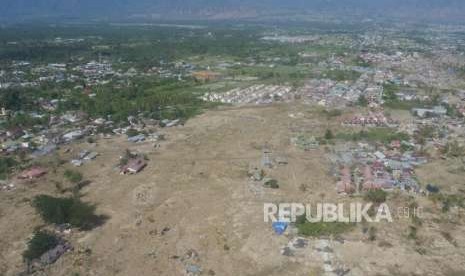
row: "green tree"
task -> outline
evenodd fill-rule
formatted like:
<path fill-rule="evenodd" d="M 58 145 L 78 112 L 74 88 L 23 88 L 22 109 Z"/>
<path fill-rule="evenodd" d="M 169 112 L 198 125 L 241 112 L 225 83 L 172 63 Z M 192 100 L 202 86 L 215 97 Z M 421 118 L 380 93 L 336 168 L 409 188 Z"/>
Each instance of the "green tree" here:
<path fill-rule="evenodd" d="M 56 224 L 70 223 L 73 226 L 85 230 L 89 229 L 98 224 L 103 217 L 95 216 L 95 206 L 82 202 L 79 198 L 75 197 L 57 198 L 46 195 L 40 195 L 35 197 L 32 204 L 45 222 Z"/>
<path fill-rule="evenodd" d="M 334 139 L 334 135 L 330 129 L 327 129 L 325 133 L 325 136 L 324 136 L 326 140 L 330 140 Z"/>
<path fill-rule="evenodd" d="M 378 204 L 383 203 L 386 201 L 387 197 L 387 192 L 386 192 L 383 190 L 377 189 L 379 190 L 372 190 L 368 191 L 365 195 L 365 200 L 368 201 Z"/>
<path fill-rule="evenodd" d="M 368 106 L 368 101 L 364 95 L 360 95 L 362 96 L 359 96 L 358 101 L 357 100 L 358 105 L 364 107 Z"/>

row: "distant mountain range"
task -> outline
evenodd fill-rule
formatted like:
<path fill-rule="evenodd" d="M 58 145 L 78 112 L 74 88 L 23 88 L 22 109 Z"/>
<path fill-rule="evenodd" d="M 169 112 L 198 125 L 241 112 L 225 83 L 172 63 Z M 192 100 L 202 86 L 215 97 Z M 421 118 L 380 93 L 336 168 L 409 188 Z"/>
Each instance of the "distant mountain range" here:
<path fill-rule="evenodd" d="M 0 9 L 0 20 L 15 21 L 45 18 L 59 18 L 123 20 L 133 18 L 158 19 L 213 19 L 258 18 L 262 16 L 273 15 L 290 16 L 310 12 L 322 12 L 335 15 L 347 15 L 380 16 L 411 19 L 430 20 L 444 20 L 465 21 L 465 0 L 1 0 Z"/>

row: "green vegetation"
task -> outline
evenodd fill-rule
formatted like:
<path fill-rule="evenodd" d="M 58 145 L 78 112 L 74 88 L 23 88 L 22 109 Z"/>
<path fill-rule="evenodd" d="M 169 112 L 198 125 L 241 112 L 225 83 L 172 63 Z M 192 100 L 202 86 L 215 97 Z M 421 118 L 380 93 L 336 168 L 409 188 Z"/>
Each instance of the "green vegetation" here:
<path fill-rule="evenodd" d="M 312 223 L 307 221 L 305 215 L 301 215 L 303 216 L 298 217 L 296 222 L 296 226 L 300 235 L 315 237 L 325 236 L 332 235 L 338 235 L 349 231 L 353 229 L 355 225 L 354 223 L 330 222 L 320 222 Z"/>
<path fill-rule="evenodd" d="M 56 247 L 59 243 L 59 238 L 52 233 L 45 231 L 38 231 L 33 234 L 32 239 L 28 241 L 27 245 L 27 249 L 22 253 L 24 260 L 30 261 L 39 258 L 46 252 Z"/>
<path fill-rule="evenodd" d="M 342 111 L 338 109 L 326 110 L 325 108 L 322 112 L 326 117 L 329 120 L 335 117 L 338 117 L 342 115 Z"/>
<path fill-rule="evenodd" d="M 417 235 L 418 230 L 417 227 L 413 226 L 409 226 L 409 228 L 408 239 L 417 240 L 418 236 Z"/>
<path fill-rule="evenodd" d="M 82 202 L 78 197 L 57 198 L 46 195 L 40 195 L 35 197 L 32 204 L 43 219 L 48 223 L 59 224 L 68 223 L 75 227 L 85 230 L 89 229 L 99 224 L 103 218 L 94 214 L 95 210 L 95 206 Z"/>
<path fill-rule="evenodd" d="M 274 189 L 278 189 L 279 187 L 278 181 L 274 179 L 273 179 L 266 181 L 264 184 L 264 186 L 270 188 Z"/>
<path fill-rule="evenodd" d="M 128 116 L 135 116 L 142 113 L 147 118 L 151 118 L 159 120 L 164 119 L 187 119 L 198 114 L 205 108 L 213 106 L 211 103 L 206 103 L 199 99 L 199 95 L 195 93 L 196 89 L 199 85 L 194 82 L 178 82 L 174 80 L 147 81 L 141 81 L 138 85 L 134 85 L 123 89 L 119 89 L 109 86 L 100 87 L 97 92 L 95 97 L 90 98 L 82 94 L 71 94 L 68 99 L 59 106 L 58 112 L 63 112 L 67 110 L 81 110 L 93 117 L 103 117 L 110 116 L 115 122 L 126 121 Z"/>
<path fill-rule="evenodd" d="M 327 129 L 325 133 L 324 138 L 327 140 L 332 140 L 334 137 L 334 135 L 330 129 Z"/>
<path fill-rule="evenodd" d="M 361 95 L 358 99 L 357 104 L 362 107 L 364 107 L 368 106 L 368 101 L 364 95 Z"/>
<path fill-rule="evenodd" d="M 363 140 L 373 142 L 377 142 L 388 143 L 394 140 L 409 140 L 410 136 L 406 133 L 400 132 L 396 132 L 389 128 L 372 128 L 374 129 L 364 130 L 354 133 L 337 133 L 335 137 L 340 140 L 353 141 L 358 141 Z"/>
<path fill-rule="evenodd" d="M 128 129 L 126 133 L 127 136 L 129 137 L 133 137 L 139 135 L 139 131 L 138 131 L 135 129 L 131 129 L 133 128 L 129 129 Z"/>
<path fill-rule="evenodd" d="M 75 184 L 81 182 L 83 178 L 82 174 L 80 172 L 68 169 L 64 173 L 65 178 L 69 180 L 70 182 Z"/>
<path fill-rule="evenodd" d="M 126 149 L 124 152 L 123 156 L 120 159 L 119 166 L 121 167 L 127 164 L 131 158 L 137 157 L 133 155 L 129 149 Z"/>
<path fill-rule="evenodd" d="M 387 197 L 387 192 L 383 191 L 385 190 L 377 189 L 379 190 L 371 190 L 367 192 L 364 196 L 364 199 L 367 201 L 372 202 L 376 204 L 380 204 L 385 202 Z"/>
<path fill-rule="evenodd" d="M 456 207 L 465 208 L 465 197 L 461 195 L 455 194 L 451 194 L 433 193 L 435 194 L 430 194 L 429 198 L 434 202 L 437 202 L 442 204 L 442 211 L 444 212 L 448 212 L 452 207 Z"/>
<path fill-rule="evenodd" d="M 432 126 L 422 126 L 415 132 L 414 137 L 417 143 L 421 144 L 421 145 L 425 144 L 426 140 L 434 138 L 434 137 L 436 133 L 436 129 Z"/>
<path fill-rule="evenodd" d="M 344 70 L 328 70 L 323 73 L 323 77 L 328 78 L 335 81 L 355 81 L 360 78 L 361 75 L 362 74 L 356 71 Z"/>
<path fill-rule="evenodd" d="M 457 158 L 462 157 L 465 155 L 465 147 L 460 145 L 457 141 L 451 141 L 446 144 L 442 151 L 442 153 L 449 157 Z"/>
<path fill-rule="evenodd" d="M 5 179 L 14 167 L 18 164 L 16 160 L 10 157 L 0 157 L 0 179 Z"/>
<path fill-rule="evenodd" d="M 416 108 L 425 107 L 427 103 L 424 103 L 418 100 L 408 101 L 403 101 L 399 100 L 396 94 L 396 93 L 401 91 L 400 90 L 404 87 L 398 85 L 392 84 L 384 84 L 383 87 L 384 88 L 383 93 L 384 106 L 392 109 L 399 110 L 411 110 L 412 108 Z"/>

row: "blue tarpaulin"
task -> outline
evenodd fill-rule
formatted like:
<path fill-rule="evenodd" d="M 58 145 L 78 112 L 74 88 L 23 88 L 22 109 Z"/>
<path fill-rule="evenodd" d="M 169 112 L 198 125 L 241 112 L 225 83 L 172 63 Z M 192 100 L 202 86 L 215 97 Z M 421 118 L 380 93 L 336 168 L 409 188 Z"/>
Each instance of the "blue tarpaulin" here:
<path fill-rule="evenodd" d="M 287 228 L 288 224 L 287 222 L 281 222 L 277 221 L 279 222 L 274 222 L 272 223 L 272 227 L 274 230 L 276 234 L 281 235 L 284 233 Z"/>

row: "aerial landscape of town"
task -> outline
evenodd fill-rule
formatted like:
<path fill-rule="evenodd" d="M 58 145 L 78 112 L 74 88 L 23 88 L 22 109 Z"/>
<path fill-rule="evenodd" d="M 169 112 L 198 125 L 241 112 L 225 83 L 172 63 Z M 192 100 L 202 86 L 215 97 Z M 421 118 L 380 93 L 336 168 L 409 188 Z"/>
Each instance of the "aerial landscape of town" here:
<path fill-rule="evenodd" d="M 260 21 L 242 8 L 223 17 L 206 20 L 167 20 L 135 17 L 125 20 L 57 20 L 15 21 L 0 20 L 0 233 L 0 275 L 313 275 L 318 276 L 465 275 L 465 21 L 380 19 L 366 15 L 347 18 L 314 14 L 283 20 L 275 14 Z M 309 210 L 292 221 L 267 221 L 264 206 L 286 203 L 370 204 L 365 213 L 373 215 L 380 208 L 389 208 L 391 221 L 307 221 Z"/>

